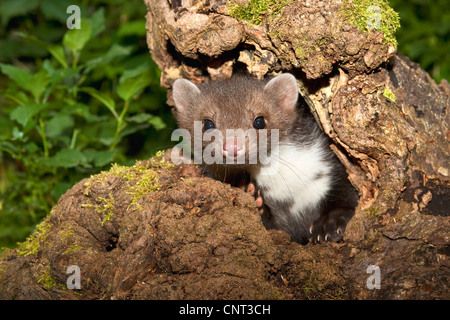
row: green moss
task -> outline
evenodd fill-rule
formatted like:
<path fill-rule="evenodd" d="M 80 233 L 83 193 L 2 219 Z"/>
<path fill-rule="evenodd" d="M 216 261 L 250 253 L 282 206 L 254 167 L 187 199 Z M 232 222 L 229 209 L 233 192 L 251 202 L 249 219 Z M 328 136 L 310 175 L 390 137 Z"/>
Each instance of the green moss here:
<path fill-rule="evenodd" d="M 363 31 L 370 32 L 370 28 L 371 24 L 375 29 L 384 33 L 384 38 L 387 43 L 391 43 L 397 48 L 397 41 L 395 37 L 395 32 L 400 26 L 400 19 L 398 13 L 393 10 L 389 5 L 388 1 L 384 0 L 344 0 L 344 4 L 341 10 L 344 19 L 357 27 Z"/>
<path fill-rule="evenodd" d="M 390 100 L 394 102 L 396 101 L 396 97 L 394 93 L 388 88 L 386 87 L 383 92 L 383 96 L 384 96 Z"/>
<path fill-rule="evenodd" d="M 165 160 L 163 151 L 160 151 L 153 157 L 147 161 L 137 161 L 135 165 L 130 167 L 126 166 L 121 166 L 114 163 L 109 171 L 104 171 L 90 178 L 84 185 L 85 189 L 84 193 L 87 197 L 90 194 L 92 183 L 101 183 L 110 175 L 114 175 L 126 180 L 125 192 L 131 196 L 131 202 L 129 207 L 134 206 L 140 208 L 137 202 L 146 194 L 153 191 L 160 190 L 161 186 L 159 182 L 159 174 L 161 169 L 168 170 L 174 167 L 174 164 Z M 93 205 L 89 203 L 83 205 L 83 207 L 94 207 L 97 213 L 101 213 L 105 216 L 102 221 L 102 226 L 106 221 L 110 220 L 113 214 L 114 202 L 112 194 L 110 194 L 108 199 L 100 197 L 96 199 L 103 203 L 100 205 Z"/>
<path fill-rule="evenodd" d="M 112 194 L 110 193 L 108 197 L 108 198 L 101 197 L 97 197 L 97 201 L 101 203 L 97 204 L 87 203 L 82 204 L 82 208 L 92 208 L 96 211 L 95 212 L 103 216 L 101 224 L 103 226 L 106 221 L 110 221 L 114 213 L 114 198 Z"/>
<path fill-rule="evenodd" d="M 4 281 L 6 273 L 8 269 L 8 265 L 0 265 L 0 291 L 2 287 L 1 284 Z"/>
<path fill-rule="evenodd" d="M 81 246 L 77 245 L 73 244 L 75 245 L 72 245 L 66 249 L 63 253 L 63 255 L 68 255 L 68 254 L 77 252 L 78 250 L 82 248 Z"/>
<path fill-rule="evenodd" d="M 305 53 L 302 47 L 297 47 L 295 50 L 295 54 L 297 58 L 301 59 L 305 58 Z"/>
<path fill-rule="evenodd" d="M 319 48 L 324 47 L 326 44 L 330 39 L 329 37 L 325 37 L 318 40 L 311 44 L 305 39 L 299 41 L 300 46 L 298 46 L 295 50 L 295 54 L 298 59 L 304 59 L 314 51 L 316 51 L 318 47 Z"/>
<path fill-rule="evenodd" d="M 58 232 L 58 236 L 59 235 L 64 239 L 65 239 L 74 235 L 74 231 L 70 228 L 72 227 L 68 227 L 64 229 L 63 229 Z"/>
<path fill-rule="evenodd" d="M 46 267 L 40 274 L 37 281 L 39 284 L 43 284 L 45 289 L 50 290 L 57 285 L 57 283 L 55 279 L 50 275 L 50 265 L 47 265 Z"/>
<path fill-rule="evenodd" d="M 227 5 L 228 9 L 228 14 L 233 17 L 239 20 L 244 20 L 252 24 L 257 25 L 261 25 L 265 18 L 273 19 L 273 17 L 280 15 L 284 7 L 296 1 L 293 0 L 249 0 L 247 4 L 243 5 L 239 2 L 235 0 L 229 0 Z"/>
<path fill-rule="evenodd" d="M 96 205 L 96 212 L 103 215 L 102 223 L 102 227 L 106 221 L 110 221 L 112 216 L 113 216 L 114 210 L 114 198 L 112 194 L 110 193 L 108 197 L 108 198 L 99 197 L 96 199 L 102 203 L 98 205 Z"/>
<path fill-rule="evenodd" d="M 151 170 L 147 170 L 147 171 L 143 173 L 137 181 L 134 186 L 130 187 L 126 193 L 131 195 L 132 199 L 130 206 L 139 206 L 137 203 L 143 196 L 149 192 L 159 190 L 160 188 L 158 175 L 155 171 Z"/>
<path fill-rule="evenodd" d="M 51 223 L 45 220 L 37 226 L 35 230 L 24 242 L 19 244 L 17 251 L 18 256 L 26 256 L 35 254 L 39 251 L 40 243 L 45 241 L 47 237 L 47 234 L 52 225 Z"/>
<path fill-rule="evenodd" d="M 286 296 L 281 292 L 275 288 L 273 288 L 272 291 L 272 300 L 286 300 Z"/>
<path fill-rule="evenodd" d="M 376 219 L 381 215 L 382 211 L 382 207 L 378 205 L 374 205 L 365 210 L 365 213 L 368 218 L 372 219 Z"/>
<path fill-rule="evenodd" d="M 14 254 L 15 256 L 15 252 L 11 248 L 1 247 L 2 251 L 0 251 L 0 262 L 3 261 L 7 261 L 10 256 Z"/>
<path fill-rule="evenodd" d="M 91 188 L 91 185 L 93 180 L 93 176 L 91 176 L 83 185 L 85 189 L 83 193 L 85 196 L 89 196 Z"/>

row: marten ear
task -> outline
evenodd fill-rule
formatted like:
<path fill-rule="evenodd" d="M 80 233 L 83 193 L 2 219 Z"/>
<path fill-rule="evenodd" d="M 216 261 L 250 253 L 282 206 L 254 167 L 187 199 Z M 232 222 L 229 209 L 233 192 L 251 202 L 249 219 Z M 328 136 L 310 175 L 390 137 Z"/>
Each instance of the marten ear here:
<path fill-rule="evenodd" d="M 290 111 L 295 109 L 298 97 L 298 88 L 296 80 L 294 76 L 288 73 L 284 73 L 270 80 L 265 86 L 264 91 L 268 96 L 275 100 L 281 109 L 286 111 Z"/>
<path fill-rule="evenodd" d="M 178 79 L 174 82 L 172 90 L 175 106 L 178 112 L 183 113 L 187 112 L 195 102 L 196 98 L 200 93 L 200 91 L 198 87 L 190 81 L 185 79 Z"/>

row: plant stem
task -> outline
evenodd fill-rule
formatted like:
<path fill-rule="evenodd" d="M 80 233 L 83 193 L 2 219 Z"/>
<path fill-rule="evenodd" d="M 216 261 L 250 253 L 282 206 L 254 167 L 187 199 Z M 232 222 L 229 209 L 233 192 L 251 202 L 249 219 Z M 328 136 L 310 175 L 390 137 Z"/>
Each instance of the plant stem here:
<path fill-rule="evenodd" d="M 123 119 L 127 112 L 128 111 L 129 103 L 128 101 L 125 101 L 124 106 L 120 115 L 118 119 L 117 120 L 117 125 L 114 139 L 112 145 L 111 143 L 110 150 L 116 149 L 115 148 L 118 142 L 120 132 L 124 129 L 126 125 L 124 126 L 123 127 L 124 122 Z"/>
<path fill-rule="evenodd" d="M 73 51 L 72 58 L 73 58 L 72 63 L 72 67 L 74 70 L 77 66 L 79 60 L 80 52 L 78 51 Z"/>
<path fill-rule="evenodd" d="M 76 144 L 77 137 L 79 133 L 79 129 L 74 129 L 69 149 L 74 149 Z"/>
<path fill-rule="evenodd" d="M 48 146 L 46 137 L 45 132 L 45 126 L 43 121 L 42 118 L 39 118 L 40 131 L 42 139 L 44 150 L 44 155 L 47 159 L 49 155 L 48 150 Z"/>

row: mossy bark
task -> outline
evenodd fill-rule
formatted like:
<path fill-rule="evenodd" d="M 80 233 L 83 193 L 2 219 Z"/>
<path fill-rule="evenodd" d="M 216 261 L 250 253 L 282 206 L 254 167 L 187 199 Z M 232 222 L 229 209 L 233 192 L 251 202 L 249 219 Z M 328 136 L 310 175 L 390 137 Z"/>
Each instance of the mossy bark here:
<path fill-rule="evenodd" d="M 168 154 L 138 163 L 132 168 L 114 167 L 109 171 L 82 181 L 65 194 L 37 233 L 19 249 L 5 251 L 0 258 L 0 298 L 9 299 L 261 299 L 449 299 L 449 253 L 449 148 L 448 137 L 450 87 L 444 79 L 439 86 L 419 66 L 396 54 L 394 45 L 387 42 L 383 32 L 375 30 L 368 32 L 352 25 L 342 12 L 347 1 L 285 1 L 285 8 L 259 13 L 258 24 L 231 16 L 230 3 L 253 3 L 248 1 L 168 1 L 146 0 L 148 41 L 151 54 L 162 70 L 161 84 L 170 88 L 175 78 L 184 77 L 197 82 L 226 77 L 243 70 L 259 78 L 289 71 L 299 79 L 302 94 L 325 132 L 333 141 L 332 149 L 346 167 L 351 181 L 361 196 L 354 218 L 348 224 L 343 243 L 300 246 L 282 231 L 266 230 L 262 224 L 253 198 L 241 190 L 202 176 L 200 169 L 190 165 L 171 166 Z M 81 290 L 67 290 L 68 265 L 78 265 L 81 271 Z M 370 287 L 371 266 L 378 266 L 381 278 L 380 289 Z M 167 102 L 172 103 L 170 89 Z"/>

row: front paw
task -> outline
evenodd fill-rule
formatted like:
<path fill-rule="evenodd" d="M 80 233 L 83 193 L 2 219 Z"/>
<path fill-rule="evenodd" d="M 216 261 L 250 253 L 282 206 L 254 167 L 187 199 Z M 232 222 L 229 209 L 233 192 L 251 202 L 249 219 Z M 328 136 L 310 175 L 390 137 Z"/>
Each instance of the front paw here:
<path fill-rule="evenodd" d="M 352 213 L 345 209 L 336 209 L 324 214 L 315 221 L 309 230 L 313 245 L 314 244 L 331 241 L 332 242 L 339 242 L 343 240 L 343 235 L 347 224 Z"/>
<path fill-rule="evenodd" d="M 263 198 L 262 198 L 260 190 L 258 190 L 256 186 L 253 182 L 249 182 L 246 186 L 246 192 L 253 196 L 255 199 L 259 214 L 261 214 L 262 215 L 264 211 L 264 205 Z"/>

